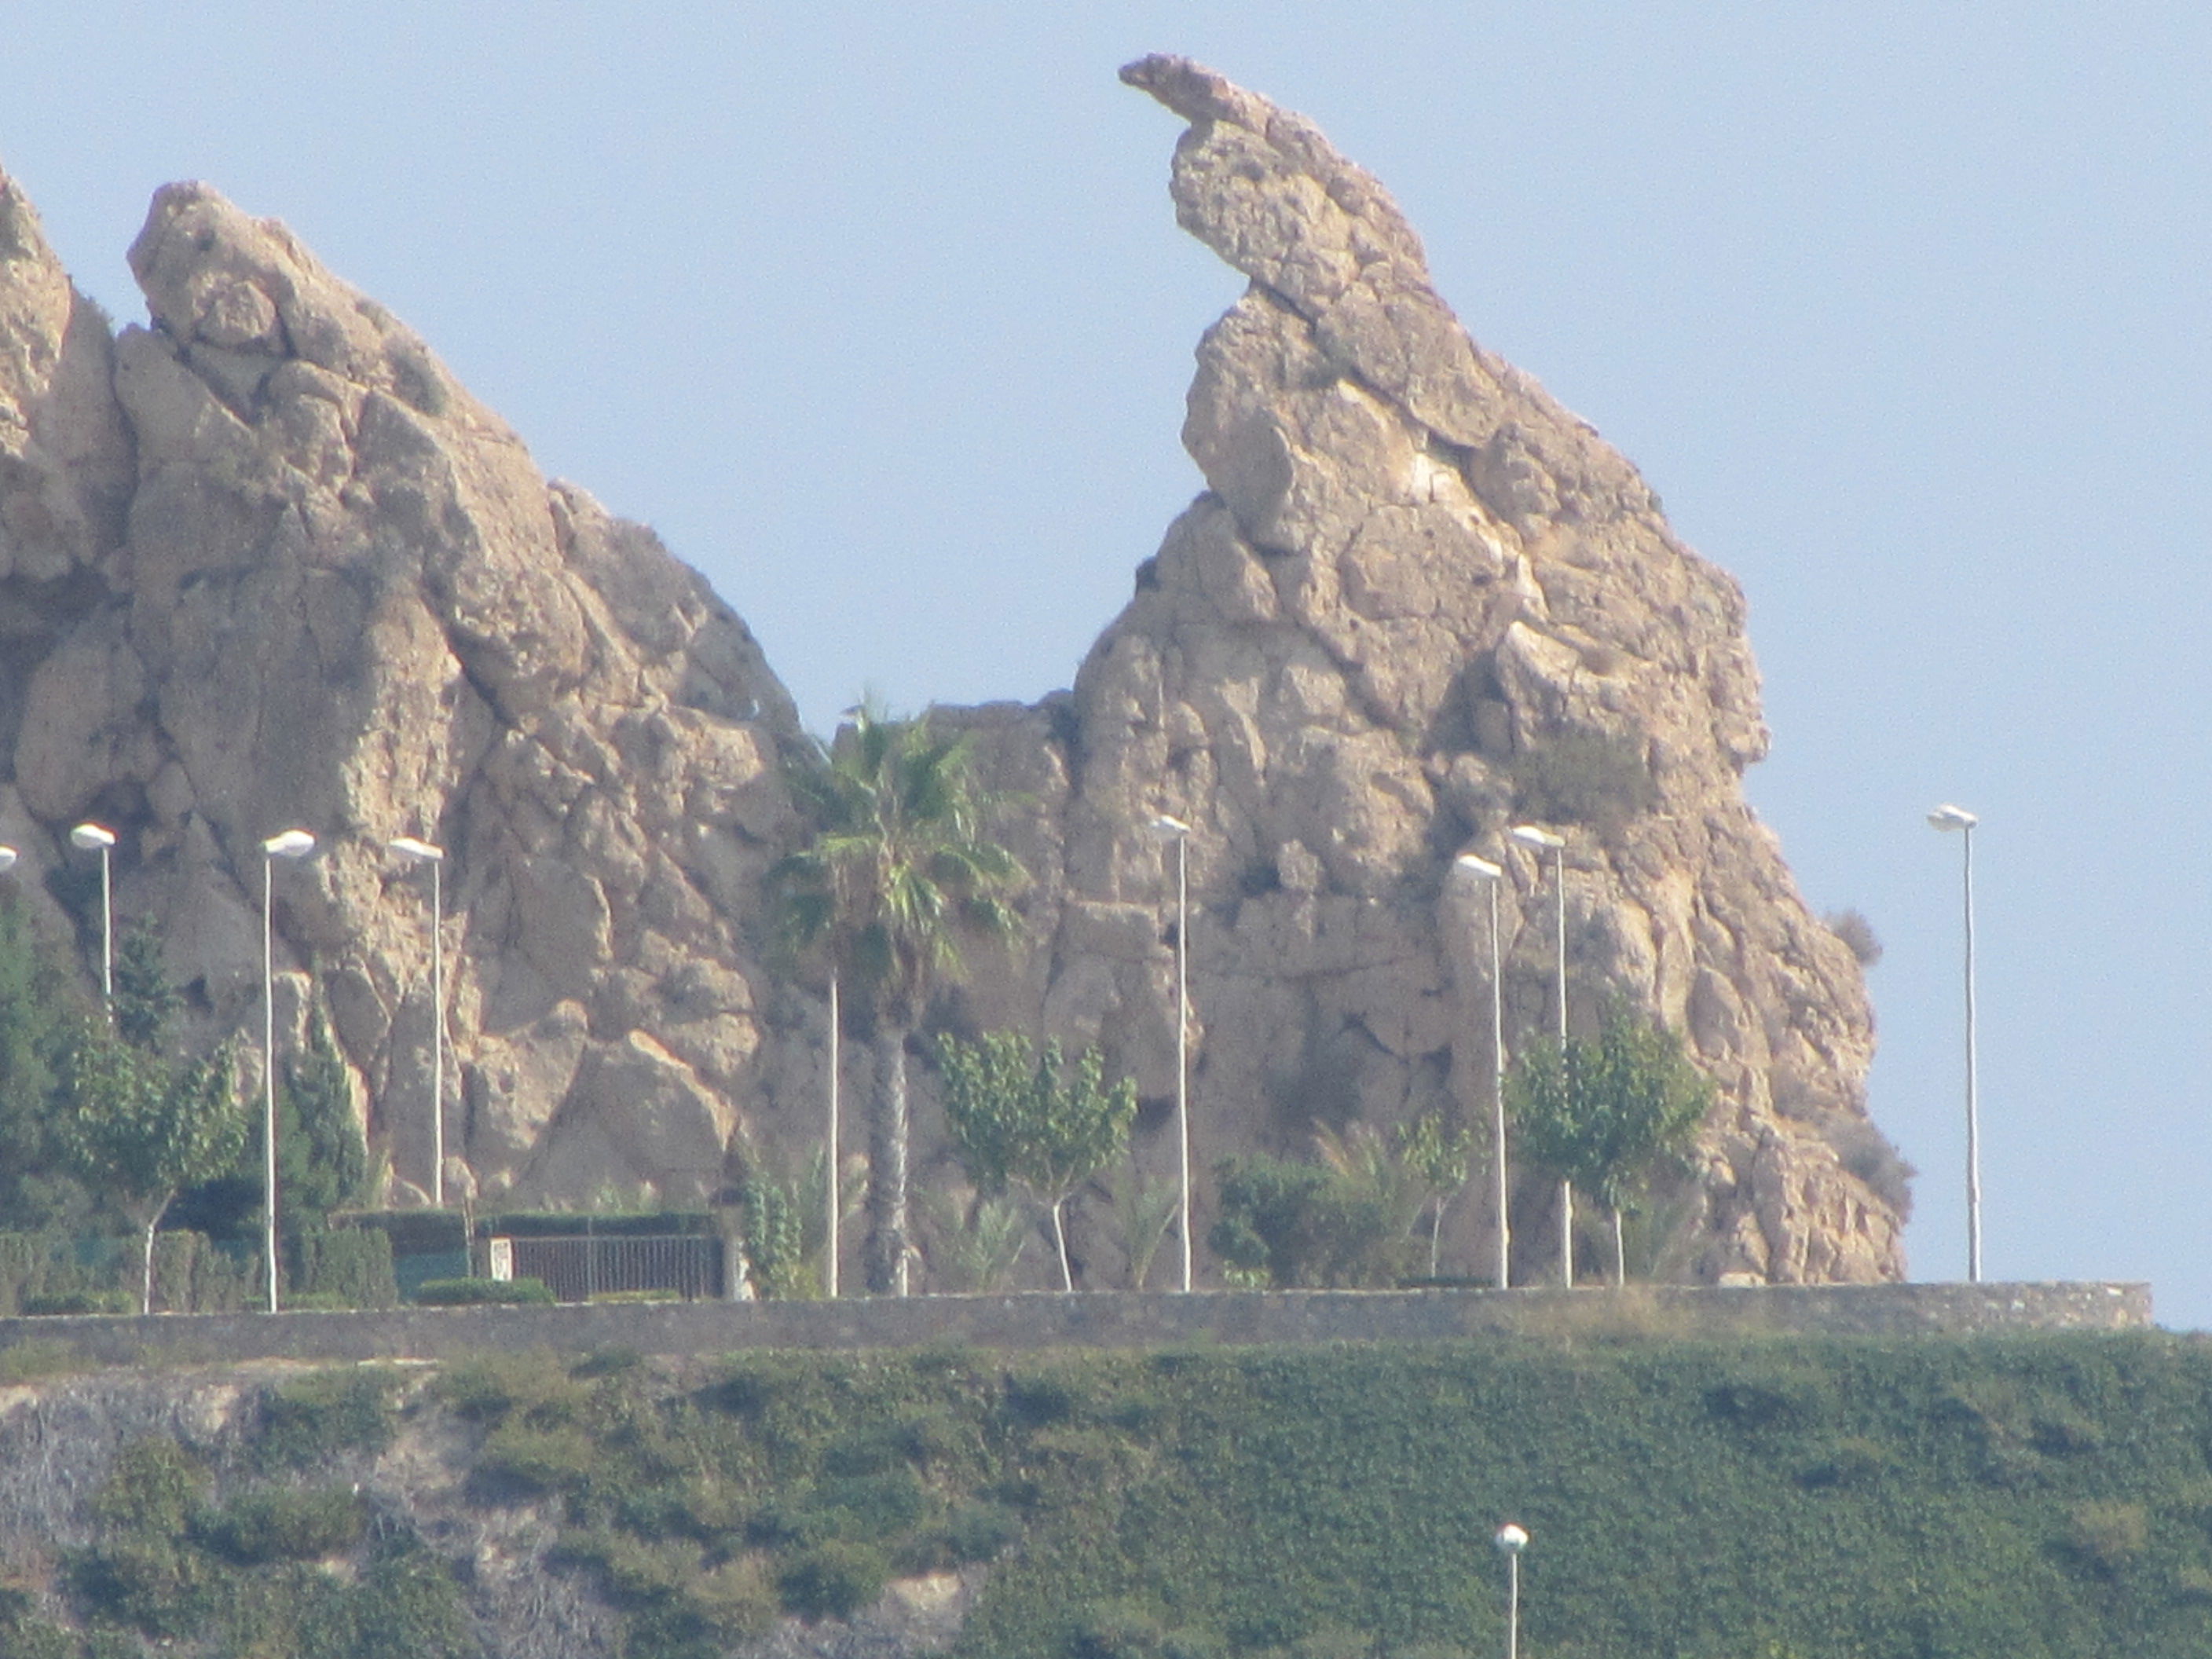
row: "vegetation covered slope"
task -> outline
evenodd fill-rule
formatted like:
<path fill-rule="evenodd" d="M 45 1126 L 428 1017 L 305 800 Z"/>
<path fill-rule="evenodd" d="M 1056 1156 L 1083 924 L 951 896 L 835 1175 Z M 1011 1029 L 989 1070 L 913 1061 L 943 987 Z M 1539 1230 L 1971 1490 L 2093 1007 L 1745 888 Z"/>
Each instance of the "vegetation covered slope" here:
<path fill-rule="evenodd" d="M 358 1620 L 388 1601 L 417 1627 L 416 1651 L 465 1652 L 464 1607 L 491 1651 L 512 1651 L 476 1567 L 438 1562 L 465 1533 L 403 1480 L 410 1442 L 452 1447 L 447 1487 L 482 1516 L 535 1515 L 556 1538 L 538 1570 L 605 1606 L 599 1650 L 670 1657 L 746 1651 L 782 1617 L 819 1622 L 864 1609 L 885 1577 L 991 1562 L 955 1650 L 961 1659 L 1328 1659 L 1502 1651 L 1502 1571 L 1490 1534 L 1506 1518 L 1525 1525 L 1523 1651 L 1534 1659 L 2159 1659 L 2212 1650 L 2212 1346 L 2158 1334 L 1932 1340 L 1695 1340 L 1583 1333 L 1550 1341 L 1006 1357 L 947 1348 L 876 1356 L 767 1355 L 666 1367 L 610 1355 L 568 1369 L 539 1356 L 488 1361 L 373 1389 L 295 1383 L 239 1417 L 236 1442 L 165 1463 L 157 1433 L 134 1443 L 53 1534 L 85 1541 L 61 1553 L 43 1598 L 17 1597 L 12 1629 L 23 1651 L 86 1652 L 61 1624 L 104 1631 L 89 1652 L 138 1652 L 139 1632 L 186 1651 L 240 1652 L 323 1619 L 357 1632 L 341 1650 L 381 1651 Z M 383 1402 L 392 1447 L 356 1490 L 322 1480 L 268 1437 L 301 1434 L 301 1399 Z M 161 1547 L 130 1511 L 131 1484 L 170 1469 Z M 356 1458 L 384 1433 L 356 1425 L 343 1437 Z M 294 1622 L 290 1595 L 321 1597 Z"/>

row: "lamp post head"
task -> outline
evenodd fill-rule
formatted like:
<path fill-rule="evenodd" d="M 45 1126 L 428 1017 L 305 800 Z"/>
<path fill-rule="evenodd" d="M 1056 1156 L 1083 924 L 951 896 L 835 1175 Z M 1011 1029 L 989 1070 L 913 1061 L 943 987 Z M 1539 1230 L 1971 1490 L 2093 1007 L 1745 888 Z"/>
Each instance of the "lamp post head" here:
<path fill-rule="evenodd" d="M 283 832 L 263 842 L 262 846 L 265 856 L 271 858 L 280 857 L 295 860 L 304 858 L 313 851 L 317 844 L 314 836 L 302 829 L 295 829 Z"/>
<path fill-rule="evenodd" d="M 1556 850 L 1563 848 L 1566 844 L 1564 837 L 1533 824 L 1523 824 L 1512 827 L 1509 832 L 1511 839 L 1525 846 L 1538 849 Z"/>
<path fill-rule="evenodd" d="M 72 844 L 78 848 L 88 850 L 112 848 L 118 838 L 113 831 L 96 823 L 85 822 L 70 830 L 70 837 Z"/>
<path fill-rule="evenodd" d="M 1498 1548 L 1509 1555 L 1517 1555 L 1529 1542 L 1529 1535 L 1525 1529 L 1516 1523 L 1507 1522 L 1498 1529 L 1493 1540 Z"/>
<path fill-rule="evenodd" d="M 1149 833 L 1161 841 L 1176 841 L 1187 838 L 1191 833 L 1191 828 L 1187 823 L 1169 815 L 1162 814 L 1154 817 L 1147 827 Z"/>
<path fill-rule="evenodd" d="M 1968 830 L 1978 823 L 1978 816 L 1955 805 L 1943 804 L 1928 814 L 1928 823 L 1940 831 Z"/>
<path fill-rule="evenodd" d="M 411 860 L 434 862 L 442 861 L 446 854 L 443 848 L 412 836 L 401 836 L 388 841 L 386 844 L 388 849 Z"/>
<path fill-rule="evenodd" d="M 1501 866 L 1472 854 L 1462 854 L 1454 860 L 1453 867 L 1455 872 L 1480 881 L 1493 883 L 1502 879 L 1504 872 Z"/>
<path fill-rule="evenodd" d="M 8 846 L 0 846 L 0 872 L 3 872 L 12 868 L 18 860 L 19 853 L 15 848 Z"/>

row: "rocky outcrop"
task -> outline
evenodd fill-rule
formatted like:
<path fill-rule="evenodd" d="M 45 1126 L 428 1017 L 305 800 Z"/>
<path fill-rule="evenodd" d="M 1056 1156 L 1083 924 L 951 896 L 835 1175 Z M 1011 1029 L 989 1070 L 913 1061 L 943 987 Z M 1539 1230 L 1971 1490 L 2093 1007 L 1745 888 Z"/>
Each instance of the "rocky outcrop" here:
<path fill-rule="evenodd" d="M 1013 805 L 1001 829 L 1030 871 L 1030 949 L 984 964 L 940 1017 L 1103 1043 L 1151 1101 L 1141 1155 L 1163 1169 L 1175 1062 L 1171 863 L 1144 827 L 1164 811 L 1191 824 L 1194 1107 L 1200 1163 L 1336 1123 L 1487 1111 L 1488 948 L 1474 896 L 1448 874 L 1467 849 L 1500 861 L 1509 1046 L 1546 1026 L 1555 962 L 1551 878 L 1504 830 L 1532 819 L 1565 836 L 1571 1018 L 1585 1028 L 1619 995 L 1680 1028 L 1723 1095 L 1682 1200 L 1681 1273 L 1802 1281 L 1899 1276 L 1899 1219 L 1862 1100 L 1872 1030 L 1856 959 L 1806 908 L 1739 782 L 1766 746 L 1739 590 L 1671 536 L 1650 490 L 1596 434 L 1471 341 L 1429 283 L 1419 241 L 1382 190 L 1306 123 L 1183 59 L 1148 58 L 1122 74 L 1187 121 L 1172 175 L 1178 220 L 1250 282 L 1201 343 L 1183 436 L 1206 480 L 1075 678 L 1040 706 L 954 710 Z M 298 823 L 323 837 L 320 857 L 275 872 L 277 924 L 295 1008 L 310 966 L 400 1181 L 428 1185 L 427 919 L 420 875 L 385 850 L 403 833 L 446 846 L 450 1021 L 459 1073 L 450 1180 L 489 1194 L 580 1202 L 611 1188 L 696 1198 L 721 1185 L 739 1139 L 802 1148 L 822 1086 L 819 1006 L 763 969 L 759 878 L 796 830 L 776 763 L 801 737 L 789 702 L 739 620 L 647 532 L 537 472 L 520 441 L 395 319 L 327 273 L 280 224 L 251 220 L 202 185 L 164 189 L 131 255 L 152 322 L 111 337 L 54 264 L 12 186 L 0 208 L 0 625 L 8 629 L 0 830 L 52 870 L 70 823 L 95 816 L 120 831 L 118 908 L 152 919 L 207 1030 L 243 1024 L 258 996 L 262 838 Z M 1553 1249 L 1542 1182 L 1516 1198 L 1524 1271 Z M 1078 1240 L 1101 1283 L 1116 1268 L 1103 1229 Z M 1473 1202 L 1456 1222 L 1471 1242 L 1487 1227 Z"/>
<path fill-rule="evenodd" d="M 1432 1109 L 1482 1121 L 1489 1088 L 1487 945 L 1478 894 L 1449 878 L 1454 856 L 1470 850 L 1502 864 L 1508 1042 L 1548 1028 L 1557 961 L 1550 869 L 1504 832 L 1530 819 L 1565 836 L 1571 1021 L 1587 1030 L 1619 995 L 1681 1030 L 1724 1100 L 1706 1130 L 1677 1272 L 1797 1282 L 1900 1276 L 1899 1214 L 1869 1183 L 1887 1152 L 1863 1115 L 1872 1027 L 1856 959 L 1807 908 L 1739 781 L 1767 746 L 1737 586 L 1674 538 L 1635 469 L 1532 381 L 1475 346 L 1430 285 L 1419 241 L 1382 188 L 1306 123 L 1184 58 L 1146 58 L 1122 75 L 1186 120 L 1171 181 L 1179 222 L 1250 280 L 1247 293 L 1201 342 L 1182 437 L 1208 483 L 1139 574 L 1135 599 L 1091 650 L 1066 703 L 993 716 L 983 727 L 1009 786 L 1042 803 L 1024 828 L 1049 946 L 1020 983 L 979 991 L 975 1016 L 1102 1042 L 1158 1097 L 1172 1091 L 1173 1034 L 1159 923 L 1172 902 L 1172 867 L 1141 827 L 1163 812 L 1191 823 L 1193 976 L 1200 1024 L 1192 1110 L 1201 1163 L 1261 1139 L 1298 1143 L 1314 1121 L 1394 1123 Z M 1544 1184 L 1522 1181 L 1515 1209 L 1523 1274 L 1556 1250 Z M 1488 1222 L 1470 1205 L 1458 1224 L 1474 1240 Z"/>
<path fill-rule="evenodd" d="M 12 820 L 3 823 L 37 866 L 56 867 L 69 825 L 91 817 L 117 830 L 118 913 L 151 922 L 207 1029 L 245 1024 L 260 996 L 261 840 L 296 823 L 320 838 L 313 860 L 275 871 L 277 925 L 293 1007 L 309 963 L 401 1182 L 430 1186 L 429 892 L 422 874 L 385 845 L 406 834 L 446 847 L 450 1018 L 458 1067 L 451 1178 L 470 1186 L 572 1199 L 641 1188 L 693 1200 L 716 1190 L 762 1042 L 750 938 L 757 876 L 788 826 L 775 757 L 799 733 L 793 709 L 742 623 L 644 528 L 613 520 L 580 489 L 542 480 L 516 434 L 456 384 L 414 333 L 329 274 L 280 224 L 251 220 L 204 185 L 164 188 L 130 255 L 151 317 L 113 342 L 60 275 L 12 189 L 14 240 L 0 305 L 15 338 L 0 387 L 11 452 L 0 520 L 10 526 Z"/>

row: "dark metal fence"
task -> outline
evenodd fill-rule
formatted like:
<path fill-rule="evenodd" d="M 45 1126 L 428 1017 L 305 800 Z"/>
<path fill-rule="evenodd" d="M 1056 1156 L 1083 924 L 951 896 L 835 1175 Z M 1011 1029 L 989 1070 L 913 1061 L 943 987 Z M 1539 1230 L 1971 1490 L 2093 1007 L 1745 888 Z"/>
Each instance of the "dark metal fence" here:
<path fill-rule="evenodd" d="M 720 1299 L 726 1293 L 723 1244 L 718 1237 L 691 1235 L 511 1237 L 513 1276 L 542 1279 L 559 1302 L 579 1303 L 610 1292 L 672 1291 L 686 1300 Z"/>

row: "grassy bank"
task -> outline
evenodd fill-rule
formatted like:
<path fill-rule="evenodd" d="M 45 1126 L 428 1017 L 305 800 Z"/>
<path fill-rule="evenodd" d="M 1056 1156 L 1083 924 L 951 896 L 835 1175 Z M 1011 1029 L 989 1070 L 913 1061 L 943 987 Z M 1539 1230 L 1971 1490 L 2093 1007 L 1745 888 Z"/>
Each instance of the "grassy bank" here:
<path fill-rule="evenodd" d="M 962 1659 L 1394 1659 L 1502 1651 L 1502 1577 L 1489 1536 L 1508 1517 L 1525 1525 L 1523 1651 L 1533 1659 L 1898 1659 L 2203 1656 L 2212 1644 L 2212 1346 L 2158 1334 L 1918 1340 L 1693 1340 L 1588 1331 L 1484 1344 L 1006 1357 L 947 1348 L 879 1356 L 763 1355 L 672 1369 L 614 1354 L 580 1364 L 490 1358 L 390 1386 L 291 1383 L 214 1465 L 134 1454 L 179 1496 L 173 1547 L 143 1559 L 129 1493 L 94 1500 L 104 1531 L 57 1567 L 76 1618 L 110 1632 L 205 1638 L 220 1652 L 283 1628 L 286 1585 L 318 1595 L 352 1652 L 375 1652 L 369 1600 L 336 1608 L 328 1585 L 408 1608 L 417 1653 L 459 1650 L 471 1588 L 423 1553 L 372 1479 L 356 1510 L 319 1497 L 317 1437 L 349 1456 L 433 1429 L 464 1449 L 465 1501 L 483 1511 L 534 1505 L 561 1529 L 545 1571 L 582 1577 L 617 1606 L 618 1649 L 640 1659 L 690 1659 L 727 1650 L 787 1613 L 823 1619 L 866 1605 L 889 1577 L 992 1564 L 957 1651 Z"/>

